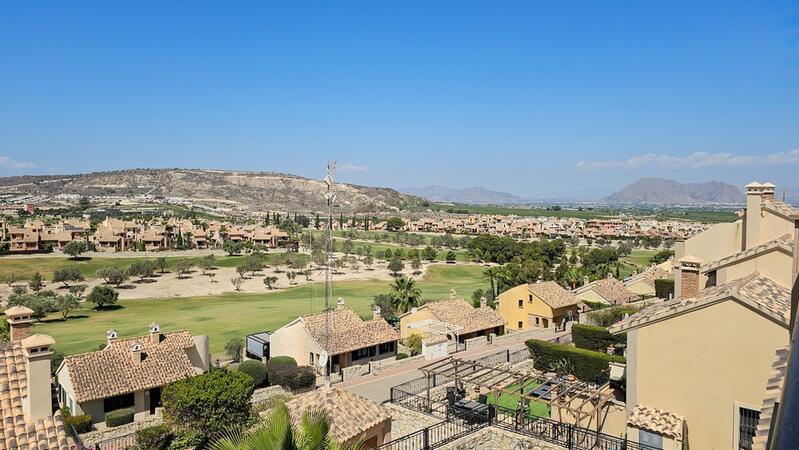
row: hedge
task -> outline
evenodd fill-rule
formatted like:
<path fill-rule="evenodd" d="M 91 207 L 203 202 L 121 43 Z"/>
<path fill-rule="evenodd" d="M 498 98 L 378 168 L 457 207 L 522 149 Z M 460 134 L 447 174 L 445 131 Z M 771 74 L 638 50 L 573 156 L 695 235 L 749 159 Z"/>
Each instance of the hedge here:
<path fill-rule="evenodd" d="M 271 385 L 278 385 L 290 388 L 297 373 L 298 367 L 296 362 L 293 358 L 285 356 L 279 356 L 270 359 L 266 362 L 265 366 L 268 376 L 268 383 Z"/>
<path fill-rule="evenodd" d="M 608 332 L 606 328 L 599 326 L 580 324 L 576 324 L 572 326 L 572 340 L 576 347 L 601 352 L 606 352 L 608 346 L 619 344 L 626 344 L 626 334 L 612 335 Z"/>
<path fill-rule="evenodd" d="M 566 345 L 550 343 L 550 342 L 532 339 L 526 342 L 534 361 L 534 367 L 539 370 L 548 371 L 553 364 L 564 358 L 574 366 L 574 375 L 582 381 L 595 382 L 602 382 L 607 381 L 609 362 L 625 363 L 625 358 L 573 347 Z"/>
<path fill-rule="evenodd" d="M 672 279 L 657 279 L 654 281 L 655 285 L 655 293 L 656 297 L 668 300 L 669 298 L 674 296 L 675 289 L 674 280 Z"/>
<path fill-rule="evenodd" d="M 241 363 L 238 368 L 239 371 L 252 377 L 255 387 L 260 387 L 267 383 L 267 373 L 266 368 L 262 362 L 254 360 L 248 360 Z"/>
<path fill-rule="evenodd" d="M 137 450 L 168 450 L 175 436 L 167 425 L 161 424 L 140 429 L 135 432 L 136 446 Z"/>
<path fill-rule="evenodd" d="M 314 387 L 316 383 L 316 372 L 314 368 L 310 366 L 301 366 L 297 368 L 297 369 L 293 378 L 291 382 L 291 389 L 304 389 Z"/>
<path fill-rule="evenodd" d="M 63 417 L 64 423 L 67 426 L 72 426 L 77 433 L 84 433 L 88 432 L 92 430 L 92 417 L 88 415 L 68 415 Z"/>
<path fill-rule="evenodd" d="M 108 427 L 114 427 L 126 424 L 133 422 L 134 416 L 134 410 L 131 408 L 125 408 L 109 412 L 105 416 L 105 422 Z"/>

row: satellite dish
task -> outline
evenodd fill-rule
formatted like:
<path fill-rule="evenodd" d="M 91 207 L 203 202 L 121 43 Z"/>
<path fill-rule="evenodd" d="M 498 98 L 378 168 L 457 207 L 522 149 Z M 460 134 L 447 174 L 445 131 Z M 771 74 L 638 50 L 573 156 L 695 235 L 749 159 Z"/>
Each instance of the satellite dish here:
<path fill-rule="evenodd" d="M 328 360 L 329 357 L 327 352 L 323 350 L 320 354 L 318 363 L 320 368 L 321 367 L 326 367 Z"/>

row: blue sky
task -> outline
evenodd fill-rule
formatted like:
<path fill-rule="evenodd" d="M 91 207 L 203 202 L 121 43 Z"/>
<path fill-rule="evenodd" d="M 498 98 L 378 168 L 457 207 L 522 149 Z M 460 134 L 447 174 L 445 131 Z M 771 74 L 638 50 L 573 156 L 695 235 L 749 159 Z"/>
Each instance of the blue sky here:
<path fill-rule="evenodd" d="M 408 2 L 79 2 L 5 2 L 0 5 L 0 175 L 77 172 L 137 167 L 191 167 L 277 171 L 320 178 L 326 159 L 336 158 L 342 167 L 338 179 L 357 183 L 400 187 L 439 184 L 454 187 L 480 185 L 531 197 L 603 194 L 646 174 L 688 181 L 721 180 L 741 184 L 754 179 L 799 187 L 799 1 L 734 2 Z"/>

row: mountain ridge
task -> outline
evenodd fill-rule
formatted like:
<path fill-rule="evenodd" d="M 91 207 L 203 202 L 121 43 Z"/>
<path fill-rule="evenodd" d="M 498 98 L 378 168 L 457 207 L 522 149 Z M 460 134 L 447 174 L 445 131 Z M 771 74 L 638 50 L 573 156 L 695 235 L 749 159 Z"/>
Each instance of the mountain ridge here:
<path fill-rule="evenodd" d="M 480 204 L 513 204 L 524 203 L 529 200 L 509 193 L 491 190 L 481 186 L 477 186 L 459 189 L 451 188 L 439 185 L 430 185 L 425 187 L 417 188 L 410 187 L 398 189 L 402 192 L 427 199 L 434 202 L 453 203 Z"/>
<path fill-rule="evenodd" d="M 703 205 L 726 204 L 739 204 L 744 203 L 745 197 L 738 187 L 724 182 L 713 181 L 698 183 L 682 183 L 674 180 L 656 177 L 643 177 L 628 185 L 616 192 L 599 200 L 603 203 L 614 204 L 643 204 L 666 205 Z"/>

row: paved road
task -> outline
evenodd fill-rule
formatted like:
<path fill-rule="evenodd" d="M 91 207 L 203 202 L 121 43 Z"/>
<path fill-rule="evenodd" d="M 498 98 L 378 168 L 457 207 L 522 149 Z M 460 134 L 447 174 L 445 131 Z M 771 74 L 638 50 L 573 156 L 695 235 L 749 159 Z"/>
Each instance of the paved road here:
<path fill-rule="evenodd" d="M 431 363 L 436 360 L 422 360 L 397 369 L 388 370 L 381 372 L 377 375 L 368 375 L 335 385 L 336 387 L 343 388 L 376 402 L 381 403 L 390 399 L 390 387 L 423 376 L 417 368 Z M 524 348 L 524 340 L 530 339 L 529 335 L 524 338 L 506 341 L 500 344 L 492 344 L 473 350 L 453 354 L 461 358 L 469 360 L 508 349 Z M 540 339 L 554 339 L 553 332 L 546 330 L 542 330 Z"/>

